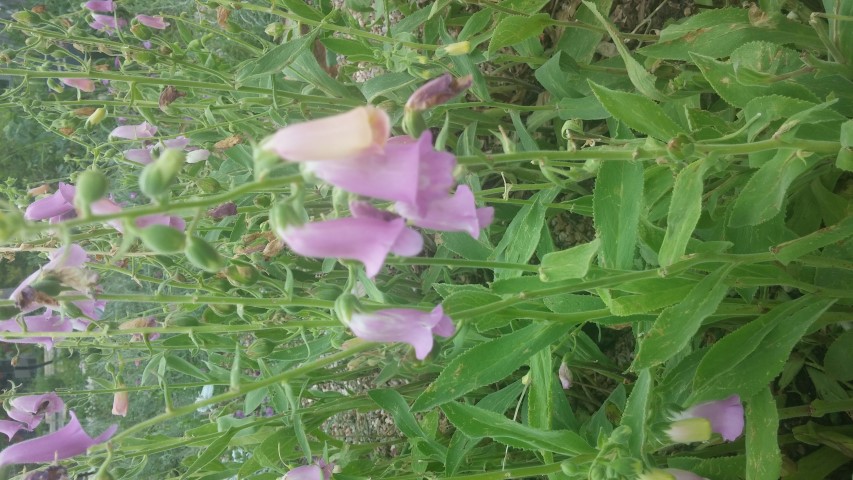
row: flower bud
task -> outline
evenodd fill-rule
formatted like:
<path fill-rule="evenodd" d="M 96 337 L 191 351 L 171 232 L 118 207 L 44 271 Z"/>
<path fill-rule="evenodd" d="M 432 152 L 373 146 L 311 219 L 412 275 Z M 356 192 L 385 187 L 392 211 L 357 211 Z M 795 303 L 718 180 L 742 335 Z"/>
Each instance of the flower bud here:
<path fill-rule="evenodd" d="M 185 161 L 185 155 L 183 151 L 176 149 L 166 148 L 159 156 L 156 160 L 146 166 L 140 176 L 139 183 L 141 191 L 148 197 L 152 199 L 157 199 L 168 193 L 170 187 L 177 177 Z"/>
<path fill-rule="evenodd" d="M 342 294 L 336 300 L 334 310 L 339 320 L 345 325 L 349 325 L 350 320 L 352 317 L 353 313 L 358 311 L 358 299 L 354 295 L 348 294 Z"/>
<path fill-rule="evenodd" d="M 219 272 L 224 266 L 224 260 L 214 247 L 199 237 L 192 236 L 187 239 L 186 246 L 184 251 L 186 256 L 190 263 L 202 270 L 213 273 Z"/>
<path fill-rule="evenodd" d="M 211 193 L 216 193 L 223 190 L 222 186 L 216 179 L 209 177 L 203 177 L 196 180 L 196 184 L 202 192 L 210 194 Z"/>
<path fill-rule="evenodd" d="M 85 125 L 88 128 L 98 125 L 106 116 L 107 111 L 104 107 L 100 107 L 93 112 L 87 119 Z"/>
<path fill-rule="evenodd" d="M 264 339 L 258 339 L 251 344 L 246 351 L 246 354 L 249 358 L 254 359 L 262 358 L 268 356 L 276 348 L 276 344 L 270 340 Z"/>
<path fill-rule="evenodd" d="M 165 321 L 165 326 L 170 327 L 189 327 L 201 325 L 198 319 L 191 315 L 177 315 L 172 317 L 168 317 Z"/>
<path fill-rule="evenodd" d="M 274 40 L 280 37 L 284 34 L 285 30 L 285 26 L 280 22 L 275 22 L 267 25 L 264 31 L 269 36 Z"/>
<path fill-rule="evenodd" d="M 469 41 L 463 41 L 445 45 L 438 50 L 452 56 L 464 55 L 471 52 L 471 45 Z"/>
<path fill-rule="evenodd" d="M 114 394 L 114 399 L 113 403 L 112 414 L 119 416 L 126 417 L 127 415 L 129 403 L 129 393 L 126 391 L 115 391 Z M 125 385 L 117 385 L 116 388 L 125 388 Z"/>
<path fill-rule="evenodd" d="M 28 25 L 34 22 L 38 17 L 32 13 L 28 11 L 18 11 L 10 16 L 16 21 L 23 24 Z"/>
<path fill-rule="evenodd" d="M 134 22 L 130 28 L 131 33 L 138 39 L 144 41 L 148 40 L 152 37 L 152 33 L 150 29 L 143 25 L 139 23 Z"/>
<path fill-rule="evenodd" d="M 140 237 L 143 243 L 146 247 L 159 254 L 171 254 L 178 253 L 184 250 L 186 246 L 186 237 L 184 233 L 165 225 L 151 225 L 144 229 L 140 233 Z"/>
<path fill-rule="evenodd" d="M 105 196 L 108 186 L 108 181 L 105 175 L 100 170 L 87 170 L 78 175 L 76 186 L 75 202 L 84 205 L 90 205 Z"/>
<path fill-rule="evenodd" d="M 247 287 L 255 284 L 260 276 L 258 271 L 254 266 L 240 262 L 234 262 L 226 269 L 225 274 L 226 277 L 231 284 L 236 287 Z"/>
<path fill-rule="evenodd" d="M 674 441 L 680 443 L 704 442 L 710 439 L 712 434 L 711 423 L 707 418 L 701 417 L 694 417 L 673 421 L 670 425 L 670 427 L 667 431 L 668 436 Z"/>

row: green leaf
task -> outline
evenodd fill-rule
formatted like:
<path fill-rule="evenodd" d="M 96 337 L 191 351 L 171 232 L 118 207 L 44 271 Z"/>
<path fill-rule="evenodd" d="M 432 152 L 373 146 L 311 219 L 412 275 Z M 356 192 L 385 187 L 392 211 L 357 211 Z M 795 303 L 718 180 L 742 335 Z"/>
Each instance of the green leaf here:
<path fill-rule="evenodd" d="M 751 11 L 741 8 L 724 8 L 722 9 L 710 9 L 690 17 L 679 23 L 669 25 L 661 31 L 659 42 L 639 50 L 643 55 L 654 58 L 677 60 L 688 60 L 691 53 L 717 58 L 727 57 L 736 49 L 746 43 L 759 40 L 781 44 L 793 43 L 811 48 L 822 48 L 814 30 L 800 23 L 794 22 L 778 14 L 769 20 L 764 12 L 757 11 L 755 21 L 750 21 Z"/>
<path fill-rule="evenodd" d="M 447 454 L 447 448 L 428 436 L 423 430 L 409 409 L 409 407 L 405 400 L 397 391 L 389 389 L 380 389 L 367 392 L 371 399 L 394 418 L 395 424 L 406 437 L 414 444 L 420 444 L 427 452 L 430 457 L 439 462 L 443 461 Z"/>
<path fill-rule="evenodd" d="M 310 6 L 303 0 L 279 0 L 287 10 L 302 17 L 312 20 L 319 21 L 323 20 L 323 16 L 321 12 Z"/>
<path fill-rule="evenodd" d="M 450 422 L 467 436 L 478 438 L 488 437 L 506 445 L 527 450 L 542 450 L 572 456 L 582 454 L 589 454 L 595 451 L 592 447 L 577 434 L 566 430 L 544 431 L 522 425 L 507 418 L 503 415 L 474 406 L 453 402 L 445 404 L 441 407 Z"/>
<path fill-rule="evenodd" d="M 632 93 L 609 89 L 590 81 L 590 85 L 595 95 L 607 111 L 615 118 L 623 122 L 631 128 L 662 141 L 667 141 L 685 132 L 674 120 L 673 121 L 658 104 L 646 97 Z"/>
<path fill-rule="evenodd" d="M 493 293 L 489 292 L 462 290 L 449 295 L 442 303 L 447 315 L 451 317 L 457 312 L 492 304 L 501 300 L 501 297 Z M 471 323 L 481 332 L 501 327 L 509 323 L 516 318 L 515 314 L 509 311 L 502 310 L 502 311 L 489 313 L 474 317 L 469 317 L 466 321 Z"/>
<path fill-rule="evenodd" d="M 203 381 L 209 381 L 210 377 L 204 373 L 197 367 L 184 359 L 174 355 L 170 355 L 166 354 L 166 363 L 169 368 L 173 370 L 199 379 Z"/>
<path fill-rule="evenodd" d="M 488 47 L 488 54 L 490 57 L 499 49 L 519 43 L 529 38 L 537 36 L 541 34 L 546 26 L 551 25 L 551 19 L 549 14 L 541 13 L 529 17 L 517 15 L 509 15 L 500 20 L 494 31 Z"/>
<path fill-rule="evenodd" d="M 702 208 L 703 178 L 705 173 L 711 164 L 710 156 L 691 163 L 678 174 L 674 185 L 668 213 L 666 231 L 658 256 L 658 261 L 661 267 L 666 267 L 676 262 L 685 254 L 687 246 L 701 214 Z"/>
<path fill-rule="evenodd" d="M 711 347 L 700 363 L 693 381 L 694 391 L 690 403 L 722 398 L 736 392 L 743 398 L 749 398 L 767 385 L 782 369 L 794 346 L 813 323 L 834 303 L 836 299 L 824 299 L 808 295 L 777 306 L 767 313 L 719 340 Z"/>
<path fill-rule="evenodd" d="M 497 260 L 502 262 L 527 263 L 535 252 L 545 220 L 545 214 L 547 210 L 547 204 L 551 203 L 559 192 L 559 188 L 555 187 L 538 192 L 530 199 L 531 203 L 525 204 L 515 216 L 495 249 Z M 521 276 L 522 271 L 515 269 L 495 269 L 495 276 L 496 280 Z"/>
<path fill-rule="evenodd" d="M 448 365 L 443 369 L 436 380 L 424 390 L 411 407 L 412 411 L 423 411 L 450 401 L 476 388 L 494 383 L 508 376 L 528 361 L 533 354 L 556 341 L 570 329 L 573 325 L 549 324 L 532 324 L 520 330 L 496 338 L 476 346 L 450 361 Z"/>
<path fill-rule="evenodd" d="M 312 46 L 317 34 L 320 30 L 316 28 L 313 33 L 276 46 L 264 53 L 261 57 L 246 65 L 238 71 L 236 77 L 238 81 L 244 81 L 249 78 L 261 75 L 265 75 L 279 72 L 287 67 Z"/>
<path fill-rule="evenodd" d="M 678 278 L 657 278 L 620 285 L 619 290 L 631 291 L 636 289 L 630 288 L 634 285 L 641 287 L 635 294 L 616 297 L 612 298 L 609 304 L 612 314 L 619 316 L 625 316 L 645 313 L 657 310 L 674 304 L 684 299 L 695 286 L 694 282 Z"/>
<path fill-rule="evenodd" d="M 778 443 L 779 416 L 773 396 L 769 388 L 763 388 L 746 402 L 745 414 L 746 420 L 745 436 L 746 440 L 746 480 L 777 480 L 781 475 L 782 459 Z"/>
<path fill-rule="evenodd" d="M 726 276 L 734 265 L 728 264 L 721 267 L 698 282 L 682 302 L 663 311 L 657 319 L 652 327 L 641 340 L 639 351 L 631 367 L 636 371 L 661 363 L 676 355 L 684 348 L 699 329 L 703 320 L 712 314 L 726 295 L 728 288 L 724 281 Z"/>
<path fill-rule="evenodd" d="M 629 427 L 631 430 L 631 435 L 628 441 L 628 449 L 632 456 L 636 458 L 643 458 L 643 448 L 646 438 L 646 418 L 650 411 L 649 406 L 649 398 L 652 387 L 652 378 L 650 370 L 645 369 L 640 372 L 629 396 L 621 420 L 620 425 Z"/>
<path fill-rule="evenodd" d="M 566 28 L 557 43 L 557 48 L 570 56 L 580 63 L 591 64 L 596 53 L 596 48 L 601 42 L 603 34 L 598 32 L 576 28 Z M 573 17 L 574 20 L 581 23 L 591 24 L 596 21 L 595 15 L 584 5 L 579 5 Z M 593 0 L 597 10 L 609 14 L 614 0 Z"/>
<path fill-rule="evenodd" d="M 358 41 L 349 39 L 328 37 L 320 39 L 320 41 L 325 48 L 335 53 L 349 57 L 356 56 L 368 57 L 372 58 L 373 54 L 373 50 L 368 46 Z"/>
<path fill-rule="evenodd" d="M 634 258 L 637 241 L 637 234 L 643 195 L 643 165 L 638 162 L 604 162 L 601 166 L 596 181 L 593 199 L 593 208 L 596 232 L 601 241 L 600 260 L 605 268 L 628 270 L 634 269 Z"/>
<path fill-rule="evenodd" d="M 592 260 L 599 250 L 600 241 L 596 239 L 588 243 L 580 245 L 578 245 L 562 251 L 550 253 L 543 257 L 539 270 L 539 274 L 541 279 L 546 282 L 584 277 L 588 271 Z"/>
<path fill-rule="evenodd" d="M 231 427 L 217 439 L 211 442 L 209 446 L 205 448 L 201 455 L 190 465 L 180 478 L 183 480 L 188 478 L 193 474 L 215 460 L 226 450 L 235 434 L 243 428 L 237 427 Z"/>
<path fill-rule="evenodd" d="M 552 430 L 553 417 L 552 392 L 554 371 L 550 347 L 545 347 L 530 358 L 529 384 L 530 390 L 528 398 L 528 423 L 530 427 L 542 430 Z"/>
<path fill-rule="evenodd" d="M 734 203 L 729 221 L 729 227 L 740 227 L 757 225 L 767 221 L 779 214 L 784 204 L 786 191 L 793 181 L 811 167 L 815 165 L 818 160 L 815 155 L 801 159 L 796 150 L 787 148 L 780 148 L 773 159 L 761 166 L 758 171 L 754 173 L 743 189 Z"/>
<path fill-rule="evenodd" d="M 808 253 L 835 243 L 845 239 L 853 235 L 853 216 L 849 216 L 837 224 L 822 229 L 800 238 L 776 246 L 772 250 L 777 259 L 784 264 L 786 264 Z"/>
<path fill-rule="evenodd" d="M 414 77 L 404 72 L 392 72 L 377 76 L 368 80 L 361 85 L 361 89 L 362 93 L 369 102 L 373 102 L 377 97 L 384 97 L 404 103 L 413 90 L 411 87 L 421 83 L 423 80 Z"/>
<path fill-rule="evenodd" d="M 630 51 L 625 46 L 618 32 L 608 20 L 604 18 L 592 2 L 584 0 L 583 3 L 593 14 L 596 18 L 606 29 L 625 64 L 629 78 L 639 92 L 644 95 L 652 99 L 660 101 L 666 100 L 666 96 L 659 92 L 655 85 L 656 77 L 650 73 L 632 56 Z"/>
<path fill-rule="evenodd" d="M 853 334 L 853 330 L 847 330 L 842 334 L 830 345 L 824 358 L 824 367 L 827 374 L 834 379 L 842 381 L 848 381 L 853 380 L 853 371 L 850 367 L 853 363 Z"/>
<path fill-rule="evenodd" d="M 596 120 L 610 118 L 611 115 L 603 106 L 596 97 L 592 96 L 576 98 L 561 98 L 557 103 L 558 113 L 561 119 L 566 120 L 574 119 L 587 120 Z"/>

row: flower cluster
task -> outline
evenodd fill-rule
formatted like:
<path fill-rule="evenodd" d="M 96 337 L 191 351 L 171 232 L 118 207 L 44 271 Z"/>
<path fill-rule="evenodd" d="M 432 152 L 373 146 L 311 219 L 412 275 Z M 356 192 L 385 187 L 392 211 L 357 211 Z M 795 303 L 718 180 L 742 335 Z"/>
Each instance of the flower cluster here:
<path fill-rule="evenodd" d="M 50 255 L 50 262 L 28 277 L 12 292 L 10 299 L 14 300 L 20 313 L 24 314 L 45 308 L 43 313 L 0 321 L 0 331 L 21 332 L 25 326 L 27 332 L 33 332 L 32 336 L 25 338 L 4 338 L 0 341 L 15 343 L 38 343 L 49 349 L 53 347 L 53 339 L 49 337 L 39 337 L 38 332 L 65 332 L 73 330 L 85 330 L 91 321 L 100 319 L 106 302 L 90 299 L 75 301 L 66 306 L 65 314 L 56 314 L 61 306 L 54 296 L 57 290 L 66 289 L 76 293 L 90 294 L 95 290 L 98 279 L 97 275 L 83 268 L 88 259 L 84 250 L 79 245 L 73 244 L 68 247 L 59 248 Z"/>
<path fill-rule="evenodd" d="M 7 447 L 0 454 L 0 466 L 15 464 L 42 463 L 73 457 L 85 453 L 89 447 L 105 442 L 113 436 L 119 426 L 113 425 L 96 438 L 90 437 L 83 429 L 74 412 L 70 411 L 71 420 L 65 426 L 54 432 L 40 437 L 20 442 Z M 12 420 L 0 420 L 0 432 L 7 435 L 10 440 L 21 429 L 31 431 L 40 424 L 46 414 L 62 412 L 66 406 L 63 400 L 53 392 L 48 394 L 23 396 L 12 399 L 6 409 L 7 413 Z"/>
<path fill-rule="evenodd" d="M 418 140 L 407 136 L 390 137 L 389 119 L 383 111 L 371 106 L 364 106 L 343 114 L 287 127 L 279 131 L 264 143 L 263 148 L 274 152 L 287 161 L 302 163 L 305 171 L 345 191 L 381 200 L 394 202 L 395 214 L 379 211 L 361 202 L 353 202 L 353 218 L 316 222 L 302 225 L 278 224 L 277 232 L 296 253 L 308 256 L 357 259 L 366 265 L 369 277 L 375 276 L 389 251 L 402 255 L 415 255 L 420 252 L 420 245 L 412 239 L 405 226 L 405 220 L 416 226 L 438 230 L 466 232 L 476 238 L 481 230 L 491 223 L 494 213 L 492 207 L 476 208 L 474 194 L 467 185 L 458 186 L 453 193 L 456 158 L 449 153 L 434 151 L 431 132 L 425 131 Z M 405 253 L 397 250 L 401 235 L 405 236 Z"/>

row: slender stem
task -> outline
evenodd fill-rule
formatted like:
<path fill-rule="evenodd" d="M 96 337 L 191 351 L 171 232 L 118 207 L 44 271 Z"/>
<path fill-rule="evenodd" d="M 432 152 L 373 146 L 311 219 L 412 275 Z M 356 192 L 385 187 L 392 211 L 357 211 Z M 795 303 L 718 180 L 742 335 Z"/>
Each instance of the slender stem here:
<path fill-rule="evenodd" d="M 511 269 L 532 272 L 538 272 L 538 266 L 534 265 L 505 262 L 484 261 L 459 259 L 439 258 L 407 257 L 392 257 L 385 260 L 387 264 L 404 265 L 436 265 L 452 267 L 460 267 L 493 269 Z"/>
<path fill-rule="evenodd" d="M 779 416 L 780 420 L 806 416 L 815 417 L 820 417 L 830 413 L 853 411 L 853 398 L 847 398 L 849 399 L 829 401 L 817 399 L 809 404 L 779 409 Z"/>

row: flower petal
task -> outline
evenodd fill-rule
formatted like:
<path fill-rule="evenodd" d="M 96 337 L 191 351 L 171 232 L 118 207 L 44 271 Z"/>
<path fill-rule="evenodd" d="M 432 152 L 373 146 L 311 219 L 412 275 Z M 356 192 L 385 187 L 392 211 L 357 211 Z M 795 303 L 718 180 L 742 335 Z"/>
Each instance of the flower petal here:
<path fill-rule="evenodd" d="M 429 354 L 433 346 L 433 333 L 446 337 L 453 335 L 455 329 L 450 318 L 443 314 L 442 306 L 438 305 L 432 312 L 409 309 L 387 309 L 371 313 L 353 314 L 349 326 L 355 335 L 365 340 L 385 342 L 403 342 L 414 346 L 416 358 L 422 360 Z"/>
<path fill-rule="evenodd" d="M 417 226 L 443 231 L 463 231 L 468 233 L 475 239 L 479 237 L 480 229 L 489 225 L 480 223 L 481 219 L 491 221 L 492 216 L 491 207 L 486 207 L 482 209 L 477 209 L 473 193 L 467 185 L 460 185 L 454 194 L 447 196 L 442 199 L 431 201 L 422 213 L 416 205 L 403 202 L 398 202 L 395 207 L 399 213 Z"/>
<path fill-rule="evenodd" d="M 702 417 L 707 419 L 711 424 L 712 431 L 718 433 L 727 441 L 734 441 L 743 433 L 744 427 L 744 411 L 743 406 L 738 395 L 732 395 L 726 399 L 698 404 L 690 408 L 681 415 L 687 418 L 694 417 Z"/>
<path fill-rule="evenodd" d="M 114 9 L 114 2 L 111 0 L 90 0 L 84 4 L 84 7 L 92 11 L 103 12 L 112 12 Z"/>
<path fill-rule="evenodd" d="M 72 87 L 84 92 L 93 92 L 95 89 L 95 85 L 94 81 L 90 79 L 80 78 L 60 78 L 60 81 L 65 84 Z"/>
<path fill-rule="evenodd" d="M 111 137 L 115 137 L 134 140 L 144 138 L 149 138 L 154 136 L 158 130 L 157 127 L 152 125 L 147 122 L 143 122 L 142 124 L 136 125 L 123 125 L 116 128 L 108 135 Z"/>
<path fill-rule="evenodd" d="M 26 210 L 24 216 L 27 219 L 32 221 L 41 220 L 57 216 L 74 210 L 73 201 L 76 190 L 74 186 L 63 183 L 60 183 L 57 192 L 49 196 L 38 200 L 29 205 Z"/>
<path fill-rule="evenodd" d="M 305 465 L 291 470 L 284 475 L 283 480 L 324 480 L 323 472 L 320 466 L 316 465 Z"/>
<path fill-rule="evenodd" d="M 63 400 L 56 393 L 51 392 L 46 394 L 38 395 L 30 395 L 17 397 L 10 400 L 7 412 L 10 418 L 26 425 L 27 430 L 31 430 L 40 424 L 45 414 L 60 412 L 64 410 L 65 405 Z"/>
<path fill-rule="evenodd" d="M 70 422 L 55 432 L 33 439 L 28 440 L 9 446 L 0 453 L 0 465 L 36 463 L 43 463 L 52 462 L 56 459 L 62 459 L 69 458 L 86 453 L 89 447 L 104 442 L 113 436 L 119 426 L 113 425 L 93 440 L 85 431 L 72 410 Z"/>
<path fill-rule="evenodd" d="M 32 344 L 40 344 L 48 350 L 52 349 L 54 345 L 54 339 L 51 337 L 40 337 L 35 334 L 42 332 L 69 332 L 72 328 L 71 322 L 49 312 L 46 312 L 38 315 L 26 316 L 22 318 L 27 328 L 27 332 L 31 332 L 33 336 L 25 338 L 4 338 L 0 340 L 9 343 Z M 21 326 L 16 319 L 8 319 L 10 320 L 0 321 L 0 331 L 13 332 L 22 332 Z"/>
<path fill-rule="evenodd" d="M 157 29 L 164 29 L 168 27 L 171 23 L 166 22 L 164 18 L 160 16 L 152 16 L 144 15 L 140 14 L 135 17 L 138 22 L 150 28 Z"/>
<path fill-rule="evenodd" d="M 0 433 L 1 433 L 7 436 L 10 441 L 16 433 L 20 430 L 25 428 L 24 424 L 18 422 L 6 420 L 0 420 Z"/>

